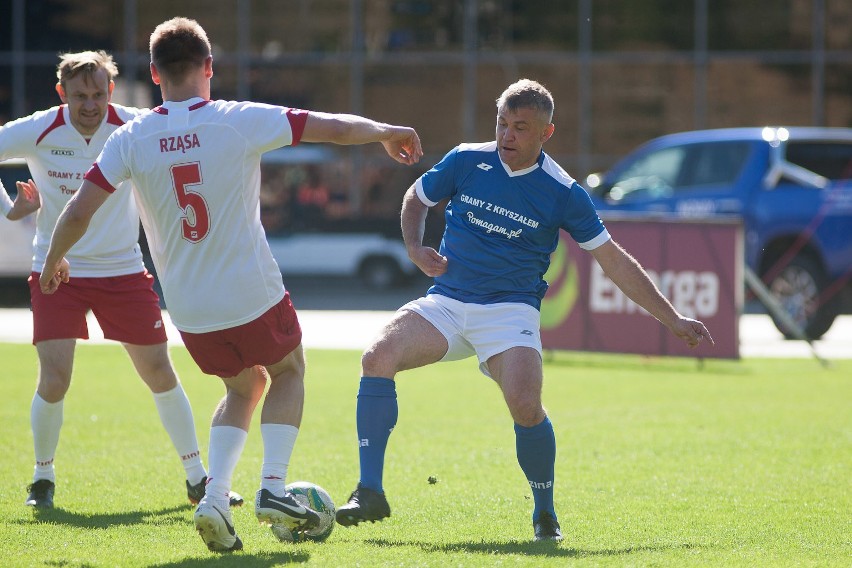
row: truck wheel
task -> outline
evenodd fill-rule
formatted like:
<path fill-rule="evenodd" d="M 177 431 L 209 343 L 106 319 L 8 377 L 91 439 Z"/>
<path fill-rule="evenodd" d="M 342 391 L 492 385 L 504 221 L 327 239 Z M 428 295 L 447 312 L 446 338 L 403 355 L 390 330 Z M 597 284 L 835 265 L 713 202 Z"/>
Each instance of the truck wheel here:
<path fill-rule="evenodd" d="M 818 339 L 827 332 L 840 311 L 839 297 L 833 297 L 821 304 L 820 295 L 828 283 L 820 263 L 810 255 L 798 255 L 768 283 L 769 290 L 798 324 L 803 327 L 807 337 L 812 340 Z M 774 324 L 787 339 L 795 339 L 793 332 L 773 317 Z"/>
<path fill-rule="evenodd" d="M 389 258 L 379 257 L 374 257 L 364 261 L 359 270 L 359 275 L 363 283 L 369 288 L 375 290 L 386 290 L 395 286 L 400 283 L 402 276 L 402 271 L 395 261 Z"/>

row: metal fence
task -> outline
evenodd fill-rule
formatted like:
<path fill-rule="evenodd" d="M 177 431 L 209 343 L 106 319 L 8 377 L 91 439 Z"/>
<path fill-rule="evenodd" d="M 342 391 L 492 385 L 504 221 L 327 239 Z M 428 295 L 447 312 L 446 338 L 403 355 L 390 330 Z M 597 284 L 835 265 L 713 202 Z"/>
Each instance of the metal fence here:
<path fill-rule="evenodd" d="M 4 0 L 4 39 L 0 40 L 0 83 L 6 83 L 6 119 L 21 116 L 57 102 L 51 88 L 57 52 L 81 47 L 111 49 L 120 64 L 121 102 L 143 106 L 159 101 L 148 79 L 147 36 L 156 24 L 177 14 L 198 19 L 210 34 L 215 58 L 214 97 L 250 99 L 337 112 L 349 112 L 417 126 L 430 161 L 460 142 L 493 138 L 495 99 L 506 85 L 524 75 L 541 80 L 555 94 L 557 132 L 547 150 L 577 176 L 607 167 L 620 155 L 650 137 L 677 130 L 762 124 L 852 126 L 852 4 L 847 0 L 695 0 L 691 2 L 614 0 L 464 0 L 458 3 L 422 0 L 225 0 L 215 3 L 199 0 L 108 0 L 96 3 L 73 0 Z M 355 179 L 360 179 L 371 157 L 358 148 L 347 154 Z M 352 190 L 354 210 L 361 210 L 362 193 Z M 58 34 L 44 29 L 67 31 L 67 40 L 52 40 Z"/>

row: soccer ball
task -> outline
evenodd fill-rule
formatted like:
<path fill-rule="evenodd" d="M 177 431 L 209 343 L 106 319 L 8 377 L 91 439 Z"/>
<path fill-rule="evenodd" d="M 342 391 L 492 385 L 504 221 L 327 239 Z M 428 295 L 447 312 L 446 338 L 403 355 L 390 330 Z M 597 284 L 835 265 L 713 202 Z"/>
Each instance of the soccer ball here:
<path fill-rule="evenodd" d="M 318 513 L 321 521 L 317 527 L 305 532 L 294 531 L 282 524 L 271 524 L 271 532 L 282 542 L 297 542 L 307 540 L 321 542 L 328 538 L 335 526 L 335 506 L 328 492 L 318 485 L 305 481 L 299 481 L 287 485 L 286 490 L 292 493 L 295 499 L 304 506 L 309 507 Z"/>

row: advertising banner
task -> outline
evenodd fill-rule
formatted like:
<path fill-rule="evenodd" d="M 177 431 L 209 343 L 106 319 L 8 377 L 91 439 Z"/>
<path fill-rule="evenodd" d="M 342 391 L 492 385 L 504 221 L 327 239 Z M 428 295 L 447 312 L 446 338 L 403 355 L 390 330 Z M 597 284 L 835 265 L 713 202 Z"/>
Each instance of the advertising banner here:
<path fill-rule="evenodd" d="M 577 245 L 566 232 L 562 232 L 545 279 L 550 285 L 541 307 L 542 340 L 544 349 L 553 349 L 715 358 L 739 358 L 738 316 L 741 312 L 743 292 L 742 281 L 743 249 L 741 224 L 735 221 L 659 220 L 608 218 L 605 223 L 614 240 L 625 248 L 646 270 L 662 292 L 681 314 L 704 322 L 717 345 L 702 344 L 692 350 L 654 318 L 626 297 L 604 273 L 592 256 Z"/>

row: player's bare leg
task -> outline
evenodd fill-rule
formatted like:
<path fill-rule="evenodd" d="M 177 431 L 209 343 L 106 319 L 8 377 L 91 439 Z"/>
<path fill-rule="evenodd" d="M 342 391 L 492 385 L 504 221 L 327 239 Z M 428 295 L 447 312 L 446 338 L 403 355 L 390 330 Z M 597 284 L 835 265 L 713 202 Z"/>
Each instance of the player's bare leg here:
<path fill-rule="evenodd" d="M 31 425 L 33 436 L 35 459 L 33 482 L 27 487 L 28 495 L 25 505 L 43 508 L 52 508 L 55 485 L 54 459 L 63 420 L 64 398 L 70 386 L 76 340 L 72 339 L 43 340 L 36 344 L 39 361 L 38 381 L 31 408 Z"/>
<path fill-rule="evenodd" d="M 446 354 L 448 347 L 447 341 L 435 327 L 421 316 L 405 309 L 399 312 L 383 329 L 374 343 L 362 356 L 362 376 L 359 389 L 356 421 L 359 441 L 360 478 L 357 488 L 350 496 L 347 503 L 339 508 L 336 514 L 336 521 L 343 526 L 352 526 L 364 521 L 376 522 L 390 516 L 391 512 L 382 485 L 384 458 L 388 440 L 398 416 L 394 378 L 398 372 L 423 366 L 438 361 Z"/>
<path fill-rule="evenodd" d="M 265 389 L 266 377 L 261 367 L 245 368 L 237 377 L 221 378 L 226 388 L 226 393 L 214 412 L 210 433 L 209 465 L 210 469 L 205 495 L 199 503 L 194 516 L 196 529 L 210 551 L 225 552 L 242 549 L 242 543 L 235 531 L 229 507 L 230 486 L 234 470 L 245 445 L 252 415 Z"/>
<path fill-rule="evenodd" d="M 533 523 L 535 540 L 548 540 L 559 541 L 563 538 L 554 508 L 553 493 L 556 445 L 553 427 L 542 406 L 541 397 L 543 379 L 542 362 L 539 352 L 529 347 L 514 347 L 490 358 L 487 362 L 489 372 L 500 387 L 515 424 L 517 459 L 531 487 L 534 500 Z"/>
<path fill-rule="evenodd" d="M 197 438 L 191 406 L 187 396 L 176 374 L 169 355 L 167 344 L 163 343 L 150 345 L 123 344 L 140 377 L 150 389 L 161 421 L 171 440 L 185 470 L 187 497 L 191 503 L 198 504 L 206 492 L 207 473 L 204 467 Z M 229 502 L 231 506 L 241 506 L 245 500 L 239 494 L 231 492 Z"/>
<path fill-rule="evenodd" d="M 255 513 L 261 523 L 272 525 L 284 525 L 290 530 L 307 530 L 317 526 L 320 521 L 319 515 L 311 509 L 300 504 L 286 489 L 286 477 L 290 459 L 298 433 L 303 413 L 305 363 L 303 349 L 300 344 L 281 361 L 266 368 L 270 382 L 261 413 L 261 432 L 264 444 L 264 457 L 261 475 L 261 487 L 256 496 Z"/>

